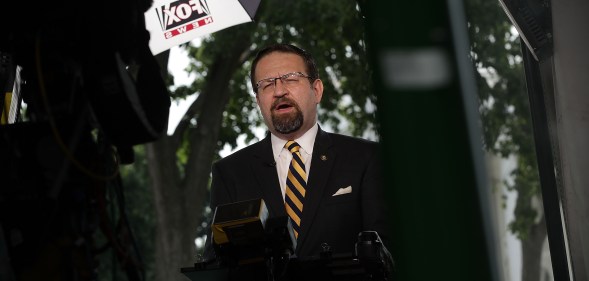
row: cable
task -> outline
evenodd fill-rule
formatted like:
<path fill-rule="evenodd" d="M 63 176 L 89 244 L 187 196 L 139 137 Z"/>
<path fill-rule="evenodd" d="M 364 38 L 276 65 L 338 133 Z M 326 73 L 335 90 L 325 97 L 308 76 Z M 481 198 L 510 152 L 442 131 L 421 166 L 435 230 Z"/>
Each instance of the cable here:
<path fill-rule="evenodd" d="M 129 237 L 131 245 L 136 255 L 139 265 L 143 265 L 144 263 L 141 253 L 137 244 L 137 240 L 131 227 L 126 210 L 126 207 L 124 193 L 122 189 L 122 181 L 120 177 L 118 177 L 115 183 L 116 193 L 118 206 L 121 218 L 122 221 L 128 232 Z M 136 266 L 140 272 L 140 279 L 145 281 L 145 272 L 143 266 Z"/>

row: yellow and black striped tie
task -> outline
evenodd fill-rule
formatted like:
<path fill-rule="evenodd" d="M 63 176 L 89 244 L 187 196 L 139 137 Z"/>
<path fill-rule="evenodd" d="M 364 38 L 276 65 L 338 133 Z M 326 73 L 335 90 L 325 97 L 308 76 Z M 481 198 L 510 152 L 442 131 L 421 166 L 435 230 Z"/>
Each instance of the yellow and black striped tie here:
<path fill-rule="evenodd" d="M 289 167 L 286 183 L 285 202 L 286 210 L 293 223 L 292 228 L 293 226 L 294 233 L 297 238 L 299 233 L 303 208 L 303 203 L 305 195 L 307 175 L 306 175 L 305 166 L 299 151 L 300 145 L 294 141 L 288 141 L 285 146 L 292 154 L 293 157 Z"/>

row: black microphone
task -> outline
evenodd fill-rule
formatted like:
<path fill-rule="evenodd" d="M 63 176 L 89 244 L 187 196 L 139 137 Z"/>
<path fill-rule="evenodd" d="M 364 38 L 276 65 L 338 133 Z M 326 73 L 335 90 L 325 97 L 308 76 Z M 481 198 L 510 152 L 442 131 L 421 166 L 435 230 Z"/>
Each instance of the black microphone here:
<path fill-rule="evenodd" d="M 392 280 L 393 278 L 394 266 L 395 268 L 393 257 L 383 243 L 381 239 L 376 231 L 361 231 L 358 236 L 358 240 L 355 245 L 354 255 L 366 268 L 371 275 L 372 276 L 379 276 L 378 280 Z"/>
<path fill-rule="evenodd" d="M 273 167 L 275 167 L 277 163 L 275 162 L 277 161 L 272 161 L 274 162 L 268 163 L 267 162 L 268 166 Z"/>

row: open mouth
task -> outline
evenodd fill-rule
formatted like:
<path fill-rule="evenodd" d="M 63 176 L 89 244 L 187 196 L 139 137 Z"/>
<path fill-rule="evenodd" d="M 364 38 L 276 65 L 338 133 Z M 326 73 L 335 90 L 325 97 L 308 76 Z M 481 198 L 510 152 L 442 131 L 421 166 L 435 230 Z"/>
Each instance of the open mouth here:
<path fill-rule="evenodd" d="M 292 105 L 288 104 L 280 104 L 276 106 L 275 109 L 276 110 L 282 110 L 287 109 L 292 107 Z"/>
<path fill-rule="evenodd" d="M 294 107 L 293 103 L 289 101 L 283 101 L 276 103 L 273 108 L 274 111 L 281 111 L 288 110 L 293 107 Z"/>

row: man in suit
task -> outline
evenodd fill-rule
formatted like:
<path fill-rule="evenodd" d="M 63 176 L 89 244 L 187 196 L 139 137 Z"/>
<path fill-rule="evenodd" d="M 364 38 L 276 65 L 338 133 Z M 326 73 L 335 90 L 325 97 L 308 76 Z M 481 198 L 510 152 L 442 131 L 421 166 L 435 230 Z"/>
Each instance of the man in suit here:
<path fill-rule="evenodd" d="M 269 131 L 266 138 L 216 162 L 212 167 L 211 208 L 224 204 L 261 198 L 265 201 L 270 217 L 290 215 L 298 238 L 295 253 L 298 257 L 317 256 L 322 250 L 322 244 L 327 242 L 333 253 L 353 253 L 359 232 L 367 230 L 376 231 L 386 243 L 386 215 L 379 160 L 379 149 L 377 143 L 361 139 L 325 132 L 317 125 L 317 107 L 323 95 L 323 84 L 319 77 L 313 57 L 305 51 L 293 45 L 277 44 L 261 49 L 252 63 L 250 76 L 258 105 Z M 288 171 L 294 156 L 285 145 L 289 141 L 295 141 L 299 147 L 302 175 L 290 179 L 301 183 L 296 184 L 288 183 Z M 298 198 L 290 199 L 295 192 Z"/>

